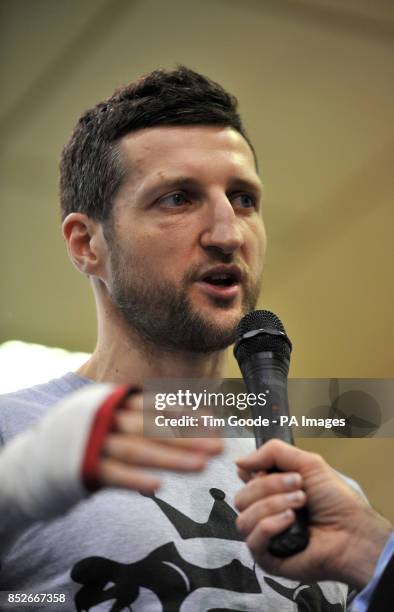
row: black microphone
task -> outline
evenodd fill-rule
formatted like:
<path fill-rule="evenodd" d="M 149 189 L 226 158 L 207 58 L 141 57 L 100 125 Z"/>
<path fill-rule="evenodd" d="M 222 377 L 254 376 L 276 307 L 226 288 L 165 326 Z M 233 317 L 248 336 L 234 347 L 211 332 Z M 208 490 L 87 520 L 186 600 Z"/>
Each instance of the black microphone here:
<path fill-rule="evenodd" d="M 288 405 L 287 382 L 292 345 L 279 318 L 270 311 L 260 310 L 249 313 L 239 322 L 234 352 L 244 379 L 248 392 L 254 394 L 265 393 L 267 402 L 264 407 L 251 405 L 250 409 L 254 418 L 261 416 L 261 411 L 264 410 L 264 417 L 269 419 L 269 426 L 265 427 L 254 426 L 254 431 L 257 449 L 269 439 L 278 438 L 290 444 L 294 444 L 291 427 L 286 424 L 286 419 L 289 415 Z M 279 557 L 287 557 L 303 550 L 307 546 L 309 538 L 307 509 L 304 507 L 295 511 L 296 518 L 294 523 L 288 528 L 271 539 L 269 551 L 272 555 Z M 272 468 L 269 472 L 277 472 L 277 468 Z"/>

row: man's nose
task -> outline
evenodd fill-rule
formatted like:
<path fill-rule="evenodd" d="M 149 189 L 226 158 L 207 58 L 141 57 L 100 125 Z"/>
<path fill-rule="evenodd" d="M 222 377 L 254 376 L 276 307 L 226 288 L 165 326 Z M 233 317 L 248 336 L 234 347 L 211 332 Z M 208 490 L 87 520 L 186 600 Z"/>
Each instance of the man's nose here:
<path fill-rule="evenodd" d="M 201 235 L 201 245 L 207 249 L 216 249 L 226 254 L 230 254 L 242 247 L 244 240 L 241 221 L 237 216 L 232 204 L 226 196 L 222 196 L 214 201 L 207 203 L 207 213 L 204 220 L 205 225 Z"/>

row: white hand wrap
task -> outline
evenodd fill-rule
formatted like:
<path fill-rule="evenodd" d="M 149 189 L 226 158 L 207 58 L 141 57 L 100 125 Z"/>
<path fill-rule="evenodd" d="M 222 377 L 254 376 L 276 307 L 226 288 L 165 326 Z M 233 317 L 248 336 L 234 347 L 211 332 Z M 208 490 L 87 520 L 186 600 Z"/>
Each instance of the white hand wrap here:
<path fill-rule="evenodd" d="M 104 401 L 115 387 L 109 384 L 90 386 L 69 395 L 57 405 L 33 427 L 17 436 L 4 446 L 0 453 L 0 551 L 4 550 L 22 530 L 37 521 L 45 520 L 63 514 L 78 502 L 90 494 L 83 484 L 81 476 L 81 467 L 95 416 Z"/>

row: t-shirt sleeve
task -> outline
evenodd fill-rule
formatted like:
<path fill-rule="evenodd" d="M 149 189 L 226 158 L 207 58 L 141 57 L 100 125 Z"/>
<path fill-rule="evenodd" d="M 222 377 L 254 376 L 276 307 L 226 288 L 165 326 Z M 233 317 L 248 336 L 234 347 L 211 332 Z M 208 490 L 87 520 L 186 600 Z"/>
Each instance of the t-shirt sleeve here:
<path fill-rule="evenodd" d="M 133 391 L 127 387 L 116 387 L 112 385 L 91 385 L 65 397 L 33 426 L 18 434 L 0 448 L 0 551 L 5 550 L 20 532 L 37 521 L 44 521 L 63 514 L 99 487 L 97 480 L 97 468 L 102 445 L 106 435 L 112 425 L 115 410 L 123 406 L 127 397 Z"/>

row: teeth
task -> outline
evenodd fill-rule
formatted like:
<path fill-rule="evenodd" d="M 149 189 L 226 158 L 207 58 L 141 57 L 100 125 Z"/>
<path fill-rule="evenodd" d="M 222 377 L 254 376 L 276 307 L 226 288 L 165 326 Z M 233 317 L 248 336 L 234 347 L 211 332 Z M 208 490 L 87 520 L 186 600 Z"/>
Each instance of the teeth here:
<path fill-rule="evenodd" d="M 226 273 L 213 273 L 208 276 L 207 276 L 205 280 L 210 283 L 219 286 L 227 287 L 232 285 L 235 281 L 236 282 L 232 274 Z"/>

